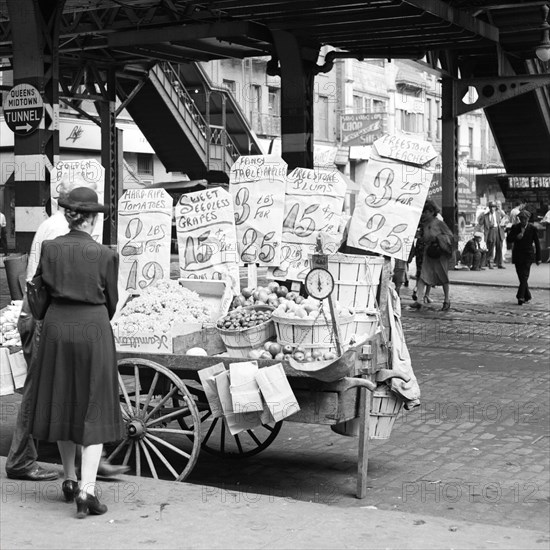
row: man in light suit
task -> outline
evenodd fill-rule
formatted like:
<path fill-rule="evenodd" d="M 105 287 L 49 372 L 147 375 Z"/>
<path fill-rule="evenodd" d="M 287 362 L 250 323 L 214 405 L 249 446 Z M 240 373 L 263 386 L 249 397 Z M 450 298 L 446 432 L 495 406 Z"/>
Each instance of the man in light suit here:
<path fill-rule="evenodd" d="M 482 215 L 479 221 L 484 233 L 484 237 L 488 248 L 487 257 L 487 264 L 489 269 L 493 269 L 491 262 L 494 253 L 494 262 L 499 269 L 506 269 L 503 265 L 502 247 L 505 237 L 505 230 L 501 223 L 503 215 L 501 211 L 498 210 L 495 201 L 489 202 L 489 212 Z"/>

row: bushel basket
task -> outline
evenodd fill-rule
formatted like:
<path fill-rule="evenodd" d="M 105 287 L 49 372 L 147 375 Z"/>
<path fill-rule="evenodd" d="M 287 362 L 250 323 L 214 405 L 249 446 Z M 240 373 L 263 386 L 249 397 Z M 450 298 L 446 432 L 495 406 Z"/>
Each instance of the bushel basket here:
<path fill-rule="evenodd" d="M 324 352 L 337 352 L 336 347 L 332 324 L 321 315 L 315 319 L 307 318 L 289 318 L 273 315 L 272 318 L 274 322 L 277 338 L 277 342 L 282 345 L 289 345 L 293 347 L 301 347 L 306 351 L 317 350 Z M 344 352 L 347 348 L 351 337 L 354 333 L 354 315 L 340 316 L 337 321 L 340 329 L 341 342 Z"/>

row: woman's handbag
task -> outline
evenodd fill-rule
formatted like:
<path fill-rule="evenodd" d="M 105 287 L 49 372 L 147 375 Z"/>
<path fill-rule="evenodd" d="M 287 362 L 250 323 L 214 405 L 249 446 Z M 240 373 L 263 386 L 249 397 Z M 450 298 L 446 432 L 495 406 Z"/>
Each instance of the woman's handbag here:
<path fill-rule="evenodd" d="M 41 275 L 36 275 L 31 281 L 27 282 L 27 298 L 30 310 L 34 318 L 41 321 L 44 318 L 51 301 L 51 297 L 49 291 L 44 283 Z"/>
<path fill-rule="evenodd" d="M 432 241 L 428 246 L 426 250 L 426 252 L 427 256 L 433 259 L 437 259 L 438 258 L 442 255 L 443 251 L 438 243 L 436 239 L 436 241 Z"/>

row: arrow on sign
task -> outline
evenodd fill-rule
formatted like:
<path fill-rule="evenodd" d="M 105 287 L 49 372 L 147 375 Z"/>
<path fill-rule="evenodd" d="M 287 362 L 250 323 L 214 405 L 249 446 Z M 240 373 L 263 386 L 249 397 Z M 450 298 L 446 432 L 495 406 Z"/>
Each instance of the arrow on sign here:
<path fill-rule="evenodd" d="M 26 124 L 22 126 L 16 126 L 16 130 L 24 130 L 28 132 L 32 127 L 29 123 Z"/>

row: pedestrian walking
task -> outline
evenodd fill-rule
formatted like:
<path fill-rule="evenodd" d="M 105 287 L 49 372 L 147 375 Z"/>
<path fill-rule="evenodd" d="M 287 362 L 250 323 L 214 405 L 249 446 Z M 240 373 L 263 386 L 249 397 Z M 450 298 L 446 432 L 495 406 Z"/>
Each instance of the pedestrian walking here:
<path fill-rule="evenodd" d="M 452 255 L 452 242 L 453 236 L 450 230 L 444 222 L 437 218 L 439 209 L 435 202 L 428 199 L 424 206 L 421 219 L 424 249 L 421 272 L 417 284 L 417 296 L 421 296 L 426 285 L 443 287 L 444 295 L 444 301 L 441 310 L 445 311 L 450 309 L 450 287 L 448 275 L 449 261 Z M 411 308 L 419 310 L 422 306 L 416 299 Z"/>
<path fill-rule="evenodd" d="M 538 266 L 541 262 L 541 251 L 540 244 L 536 227 L 529 221 L 531 214 L 527 209 L 522 209 L 518 215 L 519 223 L 512 226 L 507 239 L 509 247 L 512 247 L 512 262 L 514 263 L 519 281 L 519 285 L 516 296 L 519 305 L 530 302 L 532 298 L 528 285 L 531 265 L 534 261 Z"/>
<path fill-rule="evenodd" d="M 110 321 L 115 312 L 118 299 L 117 283 L 119 258 L 116 252 L 96 242 L 91 236 L 99 212 L 107 213 L 108 207 L 98 203 L 97 194 L 92 189 L 79 187 L 72 190 L 66 199 L 60 199 L 70 230 L 68 234 L 43 242 L 37 274 L 41 274 L 52 300 L 43 321 L 42 332 L 36 356 L 37 369 L 34 387 L 33 409 L 30 415 L 30 432 L 38 439 L 57 443 L 62 459 L 64 474 L 62 492 L 69 503 L 76 499 L 78 518 L 85 517 L 88 513 L 98 515 L 107 512 L 107 507 L 99 502 L 95 488 L 97 473 L 104 443 L 121 439 L 123 428 L 119 399 L 114 338 Z M 75 461 L 77 445 L 82 445 L 81 485 L 77 482 Z"/>

